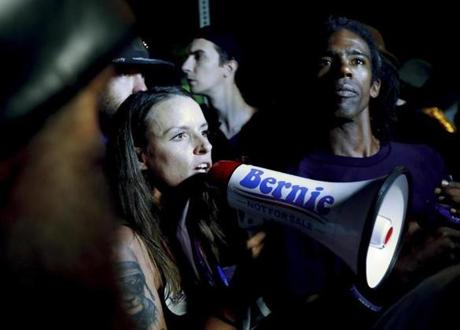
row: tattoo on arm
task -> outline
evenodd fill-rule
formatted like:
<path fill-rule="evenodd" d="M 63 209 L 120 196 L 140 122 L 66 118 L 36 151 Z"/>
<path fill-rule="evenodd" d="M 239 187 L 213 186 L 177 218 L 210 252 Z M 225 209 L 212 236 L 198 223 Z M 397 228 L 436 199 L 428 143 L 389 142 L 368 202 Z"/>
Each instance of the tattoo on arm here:
<path fill-rule="evenodd" d="M 158 326 L 159 317 L 157 309 L 154 302 L 155 298 L 151 291 L 146 283 L 145 276 L 137 262 L 129 261 L 123 261 L 116 264 L 118 280 L 123 296 L 123 303 L 127 312 L 132 318 L 138 330 L 147 330 L 154 326 Z"/>

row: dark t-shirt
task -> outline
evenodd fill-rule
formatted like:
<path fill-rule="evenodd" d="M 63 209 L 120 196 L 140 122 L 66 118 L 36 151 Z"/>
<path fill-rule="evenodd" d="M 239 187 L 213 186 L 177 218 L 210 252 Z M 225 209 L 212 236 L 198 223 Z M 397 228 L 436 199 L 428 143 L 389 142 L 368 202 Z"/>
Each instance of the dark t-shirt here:
<path fill-rule="evenodd" d="M 220 160 L 234 160 L 252 164 L 263 165 L 267 167 L 280 167 L 281 165 L 277 163 L 280 159 L 281 150 L 285 150 L 287 146 L 281 146 L 281 140 L 277 139 L 280 134 L 280 126 L 283 119 L 270 107 L 266 107 L 257 111 L 235 136 L 229 139 L 224 134 L 220 129 L 220 124 L 216 110 L 205 105 L 202 105 L 202 109 L 209 126 L 209 139 L 212 146 L 212 158 L 214 163 Z"/>
<path fill-rule="evenodd" d="M 290 170 L 291 174 L 316 180 L 342 182 L 364 180 L 388 175 L 395 166 L 405 166 L 409 171 L 411 179 L 411 205 L 408 211 L 411 215 L 419 216 L 427 213 L 431 208 L 434 201 L 434 190 L 447 175 L 444 162 L 439 154 L 426 145 L 412 145 L 392 142 L 382 145 L 378 153 L 370 157 L 360 158 L 337 156 L 323 152 L 311 153 L 300 161 L 297 167 Z"/>
<path fill-rule="evenodd" d="M 446 175 L 445 165 L 439 154 L 427 146 L 396 143 L 382 144 L 380 151 L 373 156 L 364 158 L 357 158 L 337 156 L 324 152 L 314 152 L 307 155 L 295 166 L 289 172 L 295 175 L 316 180 L 341 182 L 365 180 L 388 175 L 395 166 L 404 166 L 408 169 L 410 176 L 410 202 L 407 215 L 415 218 L 419 221 L 433 221 L 429 219 L 435 217 L 433 208 L 435 200 L 434 190 Z M 285 298 L 290 297 L 301 297 L 326 291 L 344 281 L 350 277 L 342 275 L 347 271 L 347 267 L 328 250 L 303 234 L 287 226 L 279 226 L 277 233 L 277 247 L 275 255 L 271 261 L 272 265 L 278 269 L 272 273 L 280 277 L 274 281 L 283 287 L 277 291 Z"/>

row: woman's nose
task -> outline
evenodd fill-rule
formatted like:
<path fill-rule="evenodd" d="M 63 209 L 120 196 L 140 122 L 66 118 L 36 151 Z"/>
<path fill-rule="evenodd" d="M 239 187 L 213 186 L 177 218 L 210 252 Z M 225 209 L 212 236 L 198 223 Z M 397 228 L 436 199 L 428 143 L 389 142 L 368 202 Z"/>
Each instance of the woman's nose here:
<path fill-rule="evenodd" d="M 205 136 L 199 136 L 197 140 L 197 145 L 195 149 L 197 154 L 206 154 L 212 151 L 212 146 L 207 137 Z"/>

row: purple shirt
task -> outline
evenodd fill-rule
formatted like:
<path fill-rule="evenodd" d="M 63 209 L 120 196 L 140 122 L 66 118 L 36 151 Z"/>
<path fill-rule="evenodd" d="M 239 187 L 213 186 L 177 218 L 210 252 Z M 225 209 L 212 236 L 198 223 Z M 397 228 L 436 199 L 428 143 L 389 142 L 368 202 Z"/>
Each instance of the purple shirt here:
<path fill-rule="evenodd" d="M 324 152 L 316 152 L 308 154 L 294 167 L 289 172 L 291 174 L 316 180 L 341 182 L 365 180 L 387 175 L 397 166 L 403 166 L 408 169 L 410 181 L 410 202 L 407 215 L 413 217 L 420 221 L 430 221 L 434 216 L 434 205 L 435 199 L 434 190 L 447 175 L 445 165 L 440 155 L 426 145 L 413 145 L 398 143 L 382 144 L 378 153 L 370 157 L 360 158 L 337 156 Z M 343 280 L 344 264 L 329 251 L 299 232 L 286 226 L 281 228 L 281 234 L 280 258 L 278 266 L 282 264 L 286 272 L 282 272 L 280 282 L 287 286 L 282 290 L 289 296 L 293 295 L 298 297 L 320 292 L 329 289 Z"/>

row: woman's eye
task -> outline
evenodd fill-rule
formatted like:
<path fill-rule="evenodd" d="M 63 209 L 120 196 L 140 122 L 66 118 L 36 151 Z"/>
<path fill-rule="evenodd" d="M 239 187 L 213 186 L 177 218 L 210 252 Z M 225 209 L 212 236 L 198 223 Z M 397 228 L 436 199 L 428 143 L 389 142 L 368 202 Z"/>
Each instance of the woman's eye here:
<path fill-rule="evenodd" d="M 209 135 L 209 130 L 207 129 L 205 130 L 203 130 L 202 133 L 203 136 L 208 137 Z"/>
<path fill-rule="evenodd" d="M 182 133 L 179 133 L 173 136 L 171 140 L 176 141 L 180 141 L 186 138 L 187 134 L 184 132 L 180 132 Z"/>

